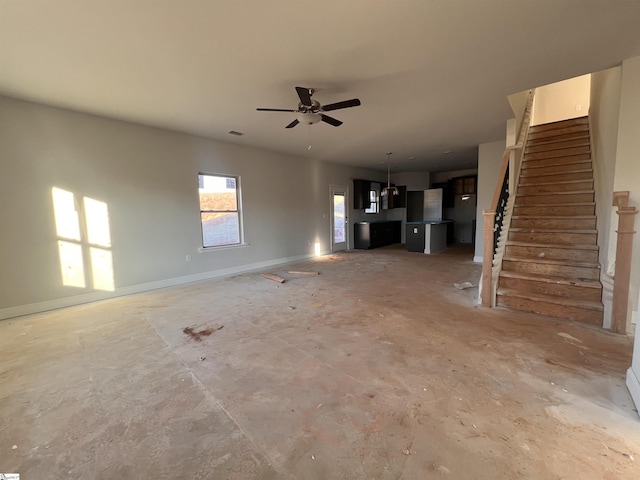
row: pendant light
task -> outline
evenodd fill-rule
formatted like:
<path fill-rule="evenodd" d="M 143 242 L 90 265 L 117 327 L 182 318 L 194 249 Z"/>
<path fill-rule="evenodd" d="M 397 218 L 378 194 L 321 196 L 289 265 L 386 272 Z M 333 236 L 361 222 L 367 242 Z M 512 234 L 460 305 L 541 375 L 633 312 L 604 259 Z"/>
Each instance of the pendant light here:
<path fill-rule="evenodd" d="M 388 182 L 387 183 L 387 187 L 384 188 L 381 193 L 382 196 L 386 196 L 390 194 L 393 195 L 399 195 L 399 191 L 397 187 L 391 187 L 390 184 L 390 165 L 389 158 L 392 153 L 393 152 L 388 152 L 387 154 L 386 152 L 387 158 L 387 168 L 388 172 L 387 178 Z"/>

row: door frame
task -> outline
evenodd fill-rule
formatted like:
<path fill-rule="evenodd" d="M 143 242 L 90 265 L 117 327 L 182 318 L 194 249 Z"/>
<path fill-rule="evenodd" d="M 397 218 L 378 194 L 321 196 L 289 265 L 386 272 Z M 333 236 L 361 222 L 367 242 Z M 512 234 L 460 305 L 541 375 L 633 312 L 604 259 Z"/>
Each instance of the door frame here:
<path fill-rule="evenodd" d="M 334 241 L 334 204 L 333 202 L 335 194 L 343 194 L 345 199 L 345 243 L 344 251 L 349 249 L 349 218 L 349 188 L 341 185 L 330 185 L 330 193 L 329 197 L 330 209 L 329 220 L 330 218 L 329 241 L 330 251 L 333 252 L 344 250 L 342 248 L 336 249 Z"/>

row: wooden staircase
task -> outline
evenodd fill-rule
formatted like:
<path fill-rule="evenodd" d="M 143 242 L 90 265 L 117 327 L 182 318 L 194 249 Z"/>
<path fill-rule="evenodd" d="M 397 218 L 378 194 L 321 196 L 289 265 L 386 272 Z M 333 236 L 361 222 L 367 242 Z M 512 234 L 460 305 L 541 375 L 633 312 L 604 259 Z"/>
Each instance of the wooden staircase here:
<path fill-rule="evenodd" d="M 519 310 L 601 326 L 603 321 L 602 288 L 600 282 L 593 180 L 588 117 L 569 120 L 531 127 L 526 144 L 515 202 L 498 284 L 496 304 Z"/>

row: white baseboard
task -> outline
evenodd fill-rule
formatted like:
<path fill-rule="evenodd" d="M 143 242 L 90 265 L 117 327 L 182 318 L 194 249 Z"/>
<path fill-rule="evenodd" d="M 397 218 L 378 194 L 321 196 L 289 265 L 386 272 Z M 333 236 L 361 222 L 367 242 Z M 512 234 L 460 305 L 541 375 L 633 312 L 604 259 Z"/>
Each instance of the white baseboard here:
<path fill-rule="evenodd" d="M 22 305 L 0 309 L 0 320 L 36 313 L 83 304 L 168 287 L 210 279 L 250 272 L 273 266 L 296 262 L 314 257 L 310 254 L 276 259 L 206 272 L 129 286 L 117 288 L 112 292 L 94 292 L 40 302 Z"/>
<path fill-rule="evenodd" d="M 637 409 L 640 413 L 640 381 L 632 368 L 628 368 L 627 373 L 626 384 Z"/>
<path fill-rule="evenodd" d="M 481 256 L 474 256 L 473 261 L 475 263 L 483 263 L 483 257 Z"/>

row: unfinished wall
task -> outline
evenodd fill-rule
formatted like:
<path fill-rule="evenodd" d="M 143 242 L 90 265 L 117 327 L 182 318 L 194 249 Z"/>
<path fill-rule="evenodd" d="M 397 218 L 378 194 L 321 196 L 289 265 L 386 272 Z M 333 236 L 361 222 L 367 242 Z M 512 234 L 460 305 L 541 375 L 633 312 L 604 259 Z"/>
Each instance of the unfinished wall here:
<path fill-rule="evenodd" d="M 604 321 L 603 326 L 609 328 L 611 324 L 611 306 L 616 243 L 615 238 L 615 232 L 617 224 L 617 216 L 612 205 L 614 177 L 616 158 L 617 139 L 620 102 L 621 68 L 617 67 L 592 74 L 591 79 L 591 104 L 589 113 L 596 199 L 596 207 L 599 253 L 599 262 L 601 266 L 601 282 L 603 286 L 603 303 L 605 307 Z"/>
<path fill-rule="evenodd" d="M 352 191 L 352 179 L 363 177 L 383 181 L 385 174 L 305 159 L 289 157 L 185 134 L 46 106 L 0 96 L 0 223 L 3 233 L 0 237 L 0 267 L 2 282 L 0 290 L 0 318 L 27 313 L 272 265 L 313 255 L 315 242 L 324 253 L 330 248 L 330 184 L 341 185 Z M 85 288 L 64 286 L 61 281 L 59 241 L 53 214 L 52 191 L 54 187 L 68 192 L 80 203 L 84 197 L 101 202 L 107 208 L 111 243 L 107 253 L 112 259 L 113 289 L 97 290 L 92 280 L 90 244 L 80 245 L 87 280 Z M 201 240 L 197 172 L 240 175 L 246 246 L 200 252 Z M 350 225 L 366 215 L 350 210 Z M 385 219 L 385 212 L 375 216 L 366 219 Z"/>
<path fill-rule="evenodd" d="M 484 222 L 483 211 L 492 208 L 492 202 L 502 163 L 502 159 L 506 145 L 505 139 L 494 142 L 479 145 L 478 162 L 478 181 L 477 186 L 476 231 L 475 249 L 474 262 L 483 262 L 483 248 Z"/>
<path fill-rule="evenodd" d="M 534 103 L 532 120 L 531 125 L 538 125 L 573 118 L 585 116 L 588 114 L 590 101 L 590 75 L 584 75 L 579 77 L 536 88 Z"/>

